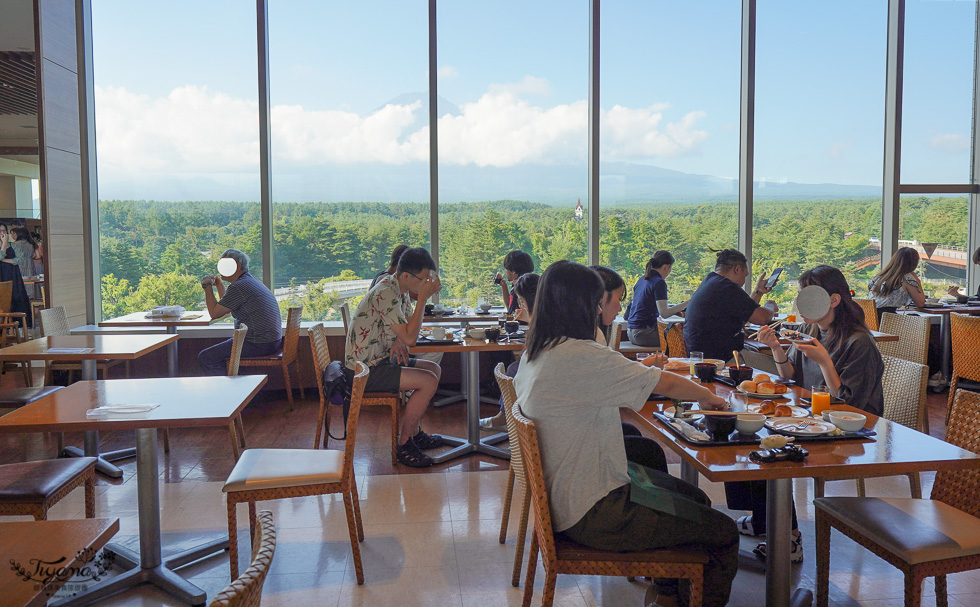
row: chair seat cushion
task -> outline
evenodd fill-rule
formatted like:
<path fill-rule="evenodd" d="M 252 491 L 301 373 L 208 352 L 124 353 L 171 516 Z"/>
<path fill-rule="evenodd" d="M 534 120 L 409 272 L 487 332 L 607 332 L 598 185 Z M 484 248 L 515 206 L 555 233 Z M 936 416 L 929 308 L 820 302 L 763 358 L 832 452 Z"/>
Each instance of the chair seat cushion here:
<path fill-rule="evenodd" d="M 243 452 L 222 488 L 223 492 L 232 492 L 289 487 L 337 482 L 341 481 L 344 462 L 344 452 L 339 450 L 283 449 L 248 449 Z"/>
<path fill-rule="evenodd" d="M 889 498 L 832 497 L 814 499 L 814 505 L 860 533 L 872 539 L 882 547 L 911 564 L 916 564 L 980 554 L 980 519 L 942 502 L 928 499 Z"/>
<path fill-rule="evenodd" d="M 4 389 L 0 390 L 0 408 L 9 408 L 23 406 L 40 399 L 63 388 L 60 386 L 43 386 L 39 387 L 15 388 Z"/>
<path fill-rule="evenodd" d="M 96 459 L 92 457 L 83 457 L 15 463 L 0 465 L 0 503 L 41 503 L 94 468 Z"/>
<path fill-rule="evenodd" d="M 703 552 L 691 549 L 682 549 L 672 550 L 668 549 L 638 552 L 612 552 L 595 549 L 579 544 L 564 537 L 557 533 L 555 537 L 556 550 L 559 560 L 588 561 L 637 562 L 645 562 L 706 563 L 708 559 L 707 555 Z"/>

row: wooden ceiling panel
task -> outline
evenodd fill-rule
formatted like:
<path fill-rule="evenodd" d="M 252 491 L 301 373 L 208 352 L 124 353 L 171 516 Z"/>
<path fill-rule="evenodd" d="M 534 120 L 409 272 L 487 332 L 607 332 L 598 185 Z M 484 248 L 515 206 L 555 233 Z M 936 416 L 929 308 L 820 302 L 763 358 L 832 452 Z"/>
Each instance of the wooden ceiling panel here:
<path fill-rule="evenodd" d="M 36 115 L 38 109 L 35 59 L 34 52 L 0 51 L 0 115 Z"/>

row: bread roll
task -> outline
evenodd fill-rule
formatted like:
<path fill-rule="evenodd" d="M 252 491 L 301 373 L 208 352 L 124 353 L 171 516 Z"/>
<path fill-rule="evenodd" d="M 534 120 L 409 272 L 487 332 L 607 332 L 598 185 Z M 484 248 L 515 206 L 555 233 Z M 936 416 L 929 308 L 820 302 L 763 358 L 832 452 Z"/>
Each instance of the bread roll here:
<path fill-rule="evenodd" d="M 767 382 L 757 382 L 757 393 L 762 394 L 776 394 L 776 388 L 774 383 L 766 381 Z"/>
<path fill-rule="evenodd" d="M 766 400 L 762 402 L 758 413 L 765 415 L 772 415 L 775 413 L 777 406 L 772 400 Z"/>
<path fill-rule="evenodd" d="M 677 373 L 683 373 L 685 374 L 689 371 L 690 367 L 689 363 L 675 360 L 668 360 L 664 367 L 664 370 Z"/>
<path fill-rule="evenodd" d="M 775 407 L 774 415 L 777 417 L 792 417 L 792 410 L 789 405 L 784 404 L 780 404 Z"/>
<path fill-rule="evenodd" d="M 771 377 L 767 374 L 762 373 L 754 377 L 753 379 L 756 383 L 763 382 L 771 382 Z"/>
<path fill-rule="evenodd" d="M 738 385 L 740 389 L 746 392 L 752 393 L 756 393 L 757 388 L 757 384 L 750 380 L 745 380 Z"/>
<path fill-rule="evenodd" d="M 784 384 L 778 383 L 774 383 L 775 389 L 775 394 L 785 394 L 787 391 L 787 386 Z"/>

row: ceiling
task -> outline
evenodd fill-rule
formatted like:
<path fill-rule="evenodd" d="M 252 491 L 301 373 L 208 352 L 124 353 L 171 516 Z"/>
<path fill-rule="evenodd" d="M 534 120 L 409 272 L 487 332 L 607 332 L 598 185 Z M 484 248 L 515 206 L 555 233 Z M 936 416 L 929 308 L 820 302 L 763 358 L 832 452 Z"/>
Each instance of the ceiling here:
<path fill-rule="evenodd" d="M 37 116 L 37 91 L 35 83 L 33 0 L 3 0 L 0 4 L 0 158 L 33 164 L 39 163 L 36 151 L 38 143 Z"/>

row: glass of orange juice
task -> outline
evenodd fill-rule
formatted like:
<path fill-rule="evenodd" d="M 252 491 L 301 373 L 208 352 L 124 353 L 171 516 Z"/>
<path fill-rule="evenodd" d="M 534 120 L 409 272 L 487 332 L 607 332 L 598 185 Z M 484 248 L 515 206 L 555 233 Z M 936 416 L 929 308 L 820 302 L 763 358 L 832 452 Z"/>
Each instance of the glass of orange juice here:
<path fill-rule="evenodd" d="M 790 322 L 793 323 L 797 321 L 796 315 L 795 314 L 791 314 L 786 316 L 786 322 Z"/>
<path fill-rule="evenodd" d="M 830 409 L 830 395 L 828 389 L 825 385 L 815 385 L 811 387 L 811 403 L 812 413 L 815 418 L 821 416 L 824 411 Z"/>

